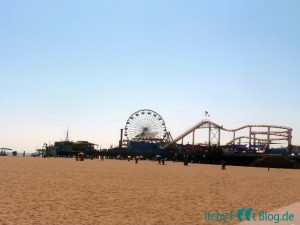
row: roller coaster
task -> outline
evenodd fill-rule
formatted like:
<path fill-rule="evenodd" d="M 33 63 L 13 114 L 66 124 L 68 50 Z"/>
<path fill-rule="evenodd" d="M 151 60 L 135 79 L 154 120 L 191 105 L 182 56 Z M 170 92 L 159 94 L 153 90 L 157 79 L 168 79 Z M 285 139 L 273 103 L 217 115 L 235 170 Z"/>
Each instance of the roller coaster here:
<path fill-rule="evenodd" d="M 271 144 L 279 144 L 278 141 L 283 141 L 287 142 L 288 149 L 291 150 L 292 143 L 292 128 L 284 126 L 272 125 L 247 125 L 234 129 L 228 129 L 211 121 L 206 116 L 206 119 L 202 120 L 184 132 L 174 139 L 173 140 L 171 134 L 167 130 L 165 122 L 161 116 L 156 112 L 148 109 L 145 109 L 134 112 L 127 120 L 124 130 L 125 130 L 124 135 L 127 139 L 127 140 L 122 141 L 122 134 L 123 130 L 121 128 L 121 133 L 120 148 L 123 142 L 128 143 L 132 142 L 153 143 L 157 144 L 160 149 L 167 149 L 174 146 L 181 140 L 181 145 L 183 145 L 183 139 L 189 135 L 192 135 L 192 142 L 191 146 L 195 146 L 195 132 L 199 129 L 208 129 L 208 138 L 203 145 L 210 146 L 214 145 L 219 147 L 226 146 L 232 147 L 235 146 L 241 146 L 242 140 L 245 139 L 247 140 L 244 146 L 248 145 L 248 150 L 254 150 L 269 149 Z M 232 133 L 232 135 L 226 143 L 221 146 L 221 131 L 223 132 Z M 228 133 L 227 138 L 228 140 Z"/>
<path fill-rule="evenodd" d="M 241 142 L 241 139 L 248 139 L 248 145 L 249 149 L 254 148 L 258 146 L 266 145 L 268 149 L 270 144 L 274 143 L 274 141 L 287 141 L 287 144 L 290 148 L 291 144 L 292 136 L 292 128 L 283 126 L 271 125 L 247 125 L 234 129 L 227 129 L 222 126 L 215 123 L 209 120 L 205 119 L 196 124 L 186 131 L 171 141 L 161 146 L 162 149 L 166 149 L 181 140 L 187 136 L 192 134 L 192 145 L 196 144 L 195 143 L 195 132 L 197 129 L 206 128 L 208 129 L 208 145 L 211 145 L 213 141 L 220 147 L 221 135 L 221 131 L 231 132 L 233 134 L 232 139 L 225 145 L 233 145 Z M 248 135 L 236 136 L 237 131 L 248 130 Z M 265 135 L 265 138 L 260 137 Z"/>

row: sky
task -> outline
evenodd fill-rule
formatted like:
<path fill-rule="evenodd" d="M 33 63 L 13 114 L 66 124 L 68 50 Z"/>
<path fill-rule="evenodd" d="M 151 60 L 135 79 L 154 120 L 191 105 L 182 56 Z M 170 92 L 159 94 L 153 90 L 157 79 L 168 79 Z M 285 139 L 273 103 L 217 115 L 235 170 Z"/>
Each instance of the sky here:
<path fill-rule="evenodd" d="M 169 131 L 175 137 L 206 117 L 205 111 L 209 112 L 210 120 L 229 129 L 249 124 L 266 124 L 287 126 L 293 128 L 293 144 L 300 146 L 300 26 L 299 1 L 255 0 L 217 0 L 213 1 L 191 0 L 187 1 L 171 0 L 114 0 L 110 1 L 92 0 L 60 0 L 42 1 L 0 0 L 0 147 L 8 147 L 18 151 L 33 152 L 44 144 L 64 140 L 68 128 L 70 140 L 87 140 L 105 148 L 118 145 L 120 133 L 130 115 L 141 109 L 150 109 L 159 113 L 163 118 Z"/>

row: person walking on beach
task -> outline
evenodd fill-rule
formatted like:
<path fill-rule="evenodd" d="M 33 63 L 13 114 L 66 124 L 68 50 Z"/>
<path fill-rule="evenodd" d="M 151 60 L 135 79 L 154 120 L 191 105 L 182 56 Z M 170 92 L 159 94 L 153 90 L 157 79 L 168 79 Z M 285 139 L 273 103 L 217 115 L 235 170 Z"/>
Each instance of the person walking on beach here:
<path fill-rule="evenodd" d="M 226 170 L 226 164 L 225 160 L 223 160 L 221 161 L 222 169 L 222 170 Z"/>

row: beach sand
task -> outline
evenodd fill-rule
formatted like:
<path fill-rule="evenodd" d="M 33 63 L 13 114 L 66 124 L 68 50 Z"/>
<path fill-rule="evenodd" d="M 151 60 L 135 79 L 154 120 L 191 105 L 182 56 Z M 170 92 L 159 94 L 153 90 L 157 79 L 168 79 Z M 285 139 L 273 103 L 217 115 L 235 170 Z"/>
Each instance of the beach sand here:
<path fill-rule="evenodd" d="M 32 224 L 122 224 L 149 224 L 153 225 L 174 224 L 239 224 L 237 218 L 227 222 L 205 220 L 205 213 L 225 213 L 242 208 L 253 208 L 253 211 L 270 211 L 300 201 L 300 170 L 278 169 L 255 168 L 227 166 L 227 170 L 221 170 L 221 166 L 217 165 L 190 164 L 186 166 L 181 163 L 166 162 L 166 165 L 159 165 L 155 162 L 149 161 L 139 161 L 137 165 L 134 161 L 108 160 L 86 160 L 81 162 L 74 159 L 54 158 L 8 157 L 0 157 L 0 224 L 19 224 L 23 225 Z"/>

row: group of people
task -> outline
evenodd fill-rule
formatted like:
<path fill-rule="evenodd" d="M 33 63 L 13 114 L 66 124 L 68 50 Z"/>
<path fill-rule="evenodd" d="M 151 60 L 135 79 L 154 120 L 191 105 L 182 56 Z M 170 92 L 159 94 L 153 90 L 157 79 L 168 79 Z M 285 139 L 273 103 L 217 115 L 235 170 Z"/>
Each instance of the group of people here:
<path fill-rule="evenodd" d="M 165 165 L 165 159 L 158 158 L 158 164 L 159 164 L 162 165 L 160 164 Z"/>

